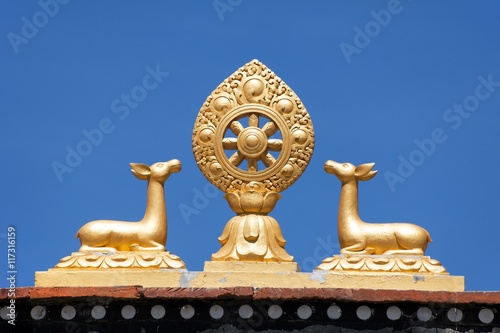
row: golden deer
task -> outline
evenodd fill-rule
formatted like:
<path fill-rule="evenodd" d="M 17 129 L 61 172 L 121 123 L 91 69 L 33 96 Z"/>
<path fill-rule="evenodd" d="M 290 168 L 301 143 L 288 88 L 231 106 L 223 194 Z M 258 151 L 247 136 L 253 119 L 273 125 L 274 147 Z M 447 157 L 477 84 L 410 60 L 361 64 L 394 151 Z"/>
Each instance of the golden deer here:
<path fill-rule="evenodd" d="M 358 181 L 370 180 L 376 175 L 377 171 L 372 171 L 374 163 L 362 164 L 356 167 L 349 163 L 340 163 L 330 160 L 325 163 L 324 169 L 327 173 L 334 174 L 342 183 L 338 216 L 338 235 L 341 248 L 341 254 L 373 254 L 378 255 L 382 254 L 389 255 L 395 254 L 406 255 L 424 255 L 428 242 L 432 241 L 428 232 L 423 227 L 408 223 L 364 223 L 358 215 Z"/>
<path fill-rule="evenodd" d="M 132 173 L 139 179 L 144 180 L 148 180 L 147 199 L 146 209 L 143 219 L 137 222 L 129 222 L 109 220 L 98 220 L 89 222 L 80 228 L 75 237 L 80 238 L 81 246 L 79 252 L 90 251 L 108 252 L 125 251 L 164 251 L 167 237 L 167 221 L 164 191 L 164 183 L 172 173 L 181 171 L 181 164 L 179 160 L 171 160 L 167 162 L 159 162 L 149 166 L 145 164 L 135 163 L 130 163 Z"/>

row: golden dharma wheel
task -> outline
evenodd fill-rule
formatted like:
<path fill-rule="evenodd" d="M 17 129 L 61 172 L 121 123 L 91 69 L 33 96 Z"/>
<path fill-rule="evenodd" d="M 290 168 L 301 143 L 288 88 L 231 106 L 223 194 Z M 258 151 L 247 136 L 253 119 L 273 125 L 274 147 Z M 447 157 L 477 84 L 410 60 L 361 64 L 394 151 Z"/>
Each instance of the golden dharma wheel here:
<path fill-rule="evenodd" d="M 253 60 L 242 67 L 221 83 L 208 97 L 201 108 L 195 123 L 193 134 L 193 150 L 196 161 L 200 169 L 210 182 L 223 191 L 230 192 L 240 189 L 250 182 L 261 182 L 267 191 L 280 192 L 292 185 L 300 176 L 307 166 L 312 155 L 314 146 L 314 130 L 309 114 L 296 94 L 273 72 L 257 60 Z"/>

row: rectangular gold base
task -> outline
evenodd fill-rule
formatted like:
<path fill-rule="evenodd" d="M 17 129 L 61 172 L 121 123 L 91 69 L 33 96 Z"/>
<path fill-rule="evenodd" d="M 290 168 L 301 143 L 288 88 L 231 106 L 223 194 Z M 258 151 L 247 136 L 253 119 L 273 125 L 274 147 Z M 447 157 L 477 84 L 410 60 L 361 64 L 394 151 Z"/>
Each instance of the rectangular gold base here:
<path fill-rule="evenodd" d="M 287 273 L 298 272 L 299 270 L 298 264 L 295 262 L 253 262 L 231 261 L 206 261 L 204 265 L 204 272 L 249 272 L 272 273 Z"/>
<path fill-rule="evenodd" d="M 36 272 L 35 279 L 35 287 L 47 287 L 116 286 L 139 285 L 145 287 L 193 287 L 216 288 L 239 287 L 243 286 L 261 288 L 265 287 L 278 288 L 331 288 L 364 289 L 405 290 L 445 291 L 455 292 L 464 290 L 464 277 L 435 274 L 427 274 L 423 275 L 413 274 L 377 273 L 340 273 L 325 271 L 316 271 L 309 273 L 274 271 L 219 271 L 213 270 L 215 265 L 209 264 L 204 267 L 210 271 L 192 272 L 184 270 L 162 269 L 50 269 L 45 272 Z"/>

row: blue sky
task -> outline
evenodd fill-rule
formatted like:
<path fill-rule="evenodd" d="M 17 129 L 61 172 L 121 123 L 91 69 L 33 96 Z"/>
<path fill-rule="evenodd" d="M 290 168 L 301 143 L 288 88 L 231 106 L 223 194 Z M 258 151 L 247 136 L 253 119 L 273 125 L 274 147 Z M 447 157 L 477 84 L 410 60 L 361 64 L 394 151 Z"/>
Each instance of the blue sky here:
<path fill-rule="evenodd" d="M 315 127 L 316 145 L 312 160 L 301 178 L 285 192 L 271 215 L 279 221 L 287 243 L 286 248 L 304 271 L 311 271 L 321 260 L 339 252 L 336 221 L 341 182 L 322 170 L 327 159 L 356 164 L 375 161 L 378 174 L 372 181 L 360 183 L 360 215 L 366 222 L 411 222 L 427 228 L 433 239 L 426 254 L 442 262 L 451 274 L 466 276 L 466 290 L 500 290 L 500 221 L 498 211 L 500 123 L 500 3 L 492 1 L 309 1 L 169 1 L 88 3 L 75 1 L 40 0 L 20 2 L 2 1 L 0 30 L 3 34 L 0 50 L 2 87 L 0 94 L 2 154 L 2 217 L 0 221 L 0 247 L 4 254 L 0 266 L 7 275 L 7 228 L 12 225 L 16 231 L 17 286 L 34 285 L 34 272 L 50 269 L 63 257 L 79 249 L 75 233 L 86 222 L 97 219 L 140 220 L 145 210 L 146 183 L 134 178 L 128 162 L 152 163 L 177 158 L 183 163 L 182 173 L 172 175 L 165 185 L 169 224 L 167 249 L 184 260 L 189 270 L 203 270 L 203 263 L 220 248 L 217 239 L 227 221 L 234 215 L 219 191 L 214 191 L 196 166 L 191 147 L 192 126 L 203 102 L 216 86 L 246 62 L 256 58 L 268 66 L 294 90 L 306 106 Z M 79 157 L 68 157 L 69 152 L 80 149 Z M 65 165 L 64 171 L 55 172 L 54 165 Z M 86 137 L 97 131 L 92 142 Z M 192 214 L 182 213 L 187 206 Z M 126 100 L 134 91 L 136 98 Z"/>

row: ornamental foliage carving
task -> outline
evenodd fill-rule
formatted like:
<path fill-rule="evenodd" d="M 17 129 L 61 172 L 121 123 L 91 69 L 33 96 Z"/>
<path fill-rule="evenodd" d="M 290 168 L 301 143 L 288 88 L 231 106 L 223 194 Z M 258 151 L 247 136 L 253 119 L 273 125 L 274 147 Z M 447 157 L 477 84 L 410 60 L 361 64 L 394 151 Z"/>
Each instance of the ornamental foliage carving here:
<path fill-rule="evenodd" d="M 273 72 L 257 60 L 253 60 L 242 67 L 226 79 L 211 93 L 203 104 L 196 120 L 193 132 L 193 152 L 199 168 L 209 181 L 224 192 L 230 192 L 238 190 L 251 181 L 262 182 L 267 191 L 280 192 L 284 190 L 297 180 L 305 169 L 312 155 L 314 146 L 314 134 L 312 122 L 306 109 L 296 94 Z"/>
<path fill-rule="evenodd" d="M 335 271 L 350 271 L 355 272 L 366 271 L 375 272 L 393 272 L 416 273 L 449 274 L 440 262 L 427 256 L 398 256 L 376 255 L 337 255 L 325 259 L 317 268 L 318 270 Z"/>
<path fill-rule="evenodd" d="M 132 251 L 128 252 L 106 253 L 99 254 L 97 253 L 81 252 L 73 253 L 71 256 L 63 257 L 55 267 L 56 269 L 79 268 L 161 268 L 184 269 L 186 268 L 185 264 L 179 257 L 168 252 L 139 251 L 135 252 Z"/>
<path fill-rule="evenodd" d="M 237 215 L 228 222 L 222 234 L 219 238 L 222 248 L 212 256 L 212 260 L 221 261 L 270 261 L 289 262 L 294 259 L 284 249 L 285 241 L 276 220 L 268 215 L 282 196 L 278 193 L 283 191 L 297 180 L 308 165 L 314 149 L 314 132 L 310 116 L 298 96 L 273 72 L 257 60 L 253 60 L 240 68 L 226 79 L 211 93 L 203 104 L 195 121 L 192 140 L 194 156 L 200 170 L 211 183 L 226 193 L 225 197 L 231 208 Z"/>

